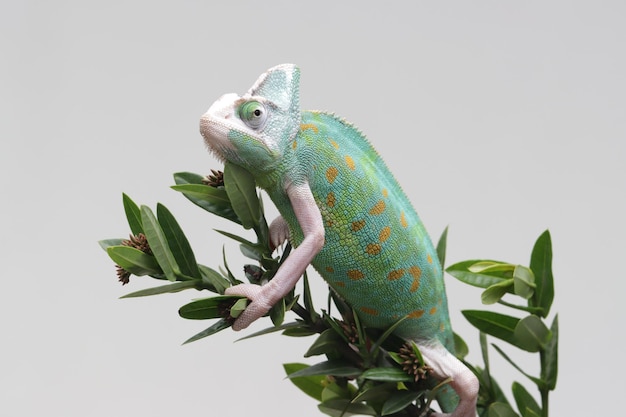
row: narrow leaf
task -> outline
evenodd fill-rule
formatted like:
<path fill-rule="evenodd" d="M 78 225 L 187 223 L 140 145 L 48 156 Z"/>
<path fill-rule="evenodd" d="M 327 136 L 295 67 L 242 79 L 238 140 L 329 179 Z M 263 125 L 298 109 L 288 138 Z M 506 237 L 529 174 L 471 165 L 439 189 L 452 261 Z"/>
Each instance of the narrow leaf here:
<path fill-rule="evenodd" d="M 321 375 L 314 376 L 290 378 L 293 384 L 306 394 L 321 402 L 322 400 L 322 392 L 327 381 L 326 377 Z M 298 363 L 290 363 L 282 365 L 287 375 L 303 370 L 309 367 L 309 365 Z"/>
<path fill-rule="evenodd" d="M 389 382 L 410 382 L 414 380 L 404 371 L 397 368 L 383 367 L 380 368 L 373 368 L 369 369 L 362 374 L 361 377 L 372 380 L 376 381 Z"/>
<path fill-rule="evenodd" d="M 169 247 L 179 267 L 182 274 L 188 276 L 195 278 L 201 278 L 194 254 L 190 245 L 184 233 L 176 220 L 169 210 L 163 204 L 157 204 L 157 213 L 158 221 L 165 235 Z"/>
<path fill-rule="evenodd" d="M 386 402 L 383 405 L 381 412 L 382 416 L 393 414 L 397 412 L 401 411 L 411 404 L 420 397 L 424 393 L 420 392 L 403 390 L 394 392 Z"/>
<path fill-rule="evenodd" d="M 547 229 L 537 240 L 533 248 L 530 263 L 530 268 L 534 273 L 536 280 L 536 290 L 533 299 L 534 306 L 543 308 L 543 312 L 542 317 L 546 318 L 549 313 L 554 297 L 554 281 L 552 271 L 552 246 L 550 233 Z"/>
<path fill-rule="evenodd" d="M 361 370 L 353 366 L 347 365 L 347 362 L 339 360 L 333 360 L 329 361 L 325 361 L 288 375 L 288 379 L 307 376 L 324 375 L 340 376 L 351 377 L 355 377 L 361 375 Z"/>
<path fill-rule="evenodd" d="M 475 260 L 470 260 L 453 264 L 445 270 L 451 275 L 462 282 L 480 288 L 486 288 L 499 283 L 506 279 L 499 276 L 487 275 L 489 274 L 471 272 L 469 268 L 473 265 L 485 261 Z"/>
<path fill-rule="evenodd" d="M 129 226 L 133 234 L 136 235 L 143 233 L 142 223 L 140 210 L 136 203 L 127 195 L 123 193 L 123 205 Z"/>
<path fill-rule="evenodd" d="M 179 274 L 180 276 L 180 270 L 172 253 L 169 248 L 166 237 L 157 220 L 152 211 L 147 206 L 141 206 L 141 217 L 145 235 L 152 251 L 156 259 L 168 280 L 172 281 L 176 281 Z"/>
<path fill-rule="evenodd" d="M 119 298 L 130 298 L 148 296 L 169 293 L 174 293 L 193 288 L 200 282 L 200 280 L 194 281 L 190 280 L 186 281 L 177 282 L 157 287 L 150 288 L 141 290 L 127 294 Z"/>
<path fill-rule="evenodd" d="M 300 327 L 305 326 L 300 322 L 292 322 L 290 323 L 283 324 L 280 326 L 273 326 L 251 334 L 236 340 L 240 341 L 260 336 L 277 332 Z"/>
<path fill-rule="evenodd" d="M 201 275 L 202 279 L 204 285 L 209 287 L 209 289 L 215 292 L 220 294 L 224 294 L 226 288 L 230 287 L 229 281 L 225 278 L 218 272 L 204 265 L 198 264 L 199 271 Z"/>
<path fill-rule="evenodd" d="M 351 400 L 338 398 L 324 402 L 318 405 L 319 410 L 323 413 L 332 417 L 349 417 L 354 415 L 359 416 L 376 416 L 377 414 L 375 410 L 366 404 L 358 403 L 354 404 L 349 401 Z"/>
<path fill-rule="evenodd" d="M 137 249 L 127 246 L 111 246 L 106 249 L 109 256 L 115 263 L 129 272 L 137 276 L 150 275 L 157 275 L 163 273 L 154 256 L 149 255 Z"/>
<path fill-rule="evenodd" d="M 497 345 L 493 344 L 492 345 L 500 355 L 516 369 L 521 373 L 532 381 L 537 385 L 539 389 L 543 389 L 546 385 L 544 381 L 541 379 L 534 377 L 527 373 L 519 366 L 500 348 Z"/>
<path fill-rule="evenodd" d="M 488 409 L 488 417 L 519 417 L 518 415 L 508 404 L 504 403 L 497 402 L 490 405 Z"/>
<path fill-rule="evenodd" d="M 244 228 L 250 229 L 258 225 L 260 207 L 256 189 L 256 185 L 253 176 L 245 169 L 237 165 L 230 163 L 226 163 L 224 170 L 224 183 L 227 194 L 231 202 L 233 209 L 241 221 Z"/>
<path fill-rule="evenodd" d="M 558 371 L 558 336 L 559 332 L 558 325 L 558 314 L 554 319 L 550 330 L 552 334 L 552 337 L 546 346 L 541 358 L 541 378 L 546 381 L 547 387 L 550 390 L 554 390 L 556 386 Z"/>
<path fill-rule="evenodd" d="M 446 227 L 442 233 L 437 244 L 436 249 L 437 255 L 442 269 L 444 269 L 446 254 L 447 243 L 448 227 Z"/>
<path fill-rule="evenodd" d="M 462 359 L 466 357 L 469 353 L 469 349 L 467 344 L 466 343 L 457 333 L 453 333 L 454 339 L 455 355 L 457 358 Z"/>
<path fill-rule="evenodd" d="M 234 211 L 224 188 L 217 188 L 206 185 L 202 183 L 202 177 L 197 174 L 183 172 L 174 174 L 174 178 L 176 185 L 171 188 L 182 193 L 185 197 L 198 206 L 209 212 L 217 215 L 231 221 L 241 224 L 241 222 Z"/>
<path fill-rule="evenodd" d="M 115 239 L 107 239 L 98 241 L 99 246 L 106 251 L 109 247 L 114 246 L 122 246 L 123 239 L 113 238 Z"/>
<path fill-rule="evenodd" d="M 218 318 L 223 317 L 223 313 L 224 307 L 229 308 L 243 297 L 235 296 L 218 296 L 200 299 L 193 301 L 179 308 L 179 315 L 184 318 L 198 320 Z"/>
<path fill-rule="evenodd" d="M 514 382 L 512 386 L 512 390 L 515 401 L 519 410 L 523 417 L 531 417 L 534 415 L 541 416 L 541 408 L 533 397 L 526 389 L 526 388 L 517 382 Z M 530 411 L 535 414 L 530 414 L 529 411 Z"/>
<path fill-rule="evenodd" d="M 485 311 L 465 310 L 462 313 L 471 324 L 482 332 L 501 339 L 515 345 L 516 340 L 514 336 L 514 331 L 519 319 L 498 313 Z"/>
<path fill-rule="evenodd" d="M 342 339 L 334 330 L 329 328 L 322 332 L 318 338 L 317 338 L 304 355 L 304 357 L 309 357 L 324 354 L 330 354 L 336 352 L 340 346 L 344 344 Z"/>
<path fill-rule="evenodd" d="M 187 344 L 209 336 L 219 332 L 230 327 L 231 327 L 231 323 L 225 319 L 222 319 L 217 322 L 208 328 L 185 341 L 182 345 Z"/>

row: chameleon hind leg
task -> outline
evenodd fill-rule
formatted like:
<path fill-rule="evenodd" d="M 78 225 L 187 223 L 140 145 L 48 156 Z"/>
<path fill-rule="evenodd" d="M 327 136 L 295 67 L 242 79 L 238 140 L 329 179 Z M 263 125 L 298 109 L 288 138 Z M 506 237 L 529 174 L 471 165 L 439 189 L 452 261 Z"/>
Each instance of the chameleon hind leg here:
<path fill-rule="evenodd" d="M 476 417 L 476 403 L 479 387 L 479 382 L 475 375 L 458 359 L 445 348 L 439 341 L 436 342 L 417 344 L 426 364 L 432 369 L 433 376 L 440 380 L 451 378 L 449 385 L 456 393 L 456 396 L 442 395 L 437 398 L 440 406 L 447 414 L 435 413 L 431 415 L 435 417 Z M 458 396 L 458 403 L 455 397 Z"/>

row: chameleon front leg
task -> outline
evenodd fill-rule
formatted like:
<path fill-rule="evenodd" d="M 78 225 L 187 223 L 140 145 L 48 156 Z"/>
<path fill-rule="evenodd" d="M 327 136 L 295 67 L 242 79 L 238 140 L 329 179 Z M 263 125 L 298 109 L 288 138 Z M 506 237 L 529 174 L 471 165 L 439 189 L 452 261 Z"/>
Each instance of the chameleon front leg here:
<path fill-rule="evenodd" d="M 322 248 L 324 244 L 324 230 L 322 217 L 309 186 L 306 182 L 301 185 L 289 185 L 286 191 L 296 217 L 304 236 L 302 243 L 293 251 L 281 266 L 272 280 L 263 286 L 252 284 L 242 284 L 231 287 L 226 290 L 226 295 L 233 295 L 244 296 L 252 301 L 231 327 L 235 330 L 240 330 L 246 328 L 253 322 L 267 313 L 273 305 L 293 289 L 305 270 Z"/>
<path fill-rule="evenodd" d="M 431 343 L 417 343 L 425 362 L 432 370 L 434 376 L 440 380 L 451 378 L 450 386 L 457 394 L 459 398 L 458 404 L 452 413 L 448 414 L 435 413 L 430 415 L 433 417 L 476 417 L 476 404 L 479 388 L 479 383 L 477 377 L 458 359 L 447 350 L 439 341 Z"/>

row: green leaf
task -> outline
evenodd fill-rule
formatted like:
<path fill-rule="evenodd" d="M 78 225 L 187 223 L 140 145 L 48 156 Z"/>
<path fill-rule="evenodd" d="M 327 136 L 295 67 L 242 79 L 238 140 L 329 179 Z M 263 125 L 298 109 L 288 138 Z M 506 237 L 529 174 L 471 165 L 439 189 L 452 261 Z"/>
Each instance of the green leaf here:
<path fill-rule="evenodd" d="M 180 270 L 172 253 L 169 248 L 166 237 L 162 229 L 152 211 L 147 206 L 141 206 L 141 217 L 145 235 L 152 251 L 156 259 L 168 280 L 175 282 L 180 274 Z"/>
<path fill-rule="evenodd" d="M 515 294 L 521 297 L 526 299 L 530 299 L 533 295 L 536 287 L 535 282 L 535 277 L 531 269 L 520 265 L 516 265 L 513 275 L 514 283 L 514 290 Z"/>
<path fill-rule="evenodd" d="M 468 267 L 469 272 L 485 274 L 507 279 L 511 276 L 511 274 L 514 270 L 515 266 L 511 264 L 497 261 L 479 261 Z"/>
<path fill-rule="evenodd" d="M 174 178 L 176 185 L 171 188 L 182 193 L 185 197 L 198 206 L 209 212 L 231 221 L 241 224 L 241 222 L 235 213 L 227 194 L 224 188 L 215 188 L 202 183 L 202 176 L 186 172 L 182 172 L 174 174 Z"/>
<path fill-rule="evenodd" d="M 167 293 L 174 293 L 189 289 L 195 288 L 200 282 L 200 280 L 191 280 L 187 281 L 182 281 L 169 284 L 157 287 L 150 288 L 141 290 L 127 294 L 119 298 L 130 298 L 147 296 L 156 295 Z"/>
<path fill-rule="evenodd" d="M 323 375 L 330 375 L 340 377 L 342 376 L 347 377 L 355 377 L 361 375 L 361 370 L 353 366 L 347 365 L 347 361 L 335 360 L 330 360 L 313 365 L 308 368 L 304 369 L 288 375 L 288 378 Z"/>
<path fill-rule="evenodd" d="M 558 336 L 559 332 L 558 325 L 558 314 L 554 319 L 550 330 L 552 334 L 552 338 L 549 340 L 541 357 L 541 377 L 546 383 L 548 390 L 554 390 L 556 386 L 558 371 Z"/>
<path fill-rule="evenodd" d="M 541 320 L 540 318 L 534 315 L 530 315 L 519 321 L 514 330 L 514 334 L 516 341 L 515 345 L 520 348 L 529 352 L 538 352 L 546 346 L 552 335 L 550 331 Z"/>
<path fill-rule="evenodd" d="M 401 411 L 411 404 L 420 397 L 424 393 L 413 391 L 403 390 L 394 392 L 387 401 L 383 404 L 381 415 L 389 415 Z"/>
<path fill-rule="evenodd" d="M 220 294 L 224 294 L 226 288 L 230 287 L 229 281 L 225 278 L 218 272 L 204 265 L 198 264 L 199 271 L 201 275 L 203 284 L 207 287 L 212 291 Z"/>
<path fill-rule="evenodd" d="M 242 224 L 245 229 L 250 229 L 258 226 L 260 205 L 256 190 L 256 185 L 253 176 L 245 169 L 237 165 L 226 162 L 224 169 L 224 183 L 227 194 L 231 202 L 233 209 L 241 221 Z"/>
<path fill-rule="evenodd" d="M 514 335 L 514 331 L 520 319 L 497 313 L 485 311 L 465 310 L 462 313 L 471 324 L 482 332 L 501 339 L 515 345 L 517 340 Z"/>
<path fill-rule="evenodd" d="M 124 239 L 120 239 L 114 238 L 116 239 L 106 239 L 98 241 L 99 246 L 106 251 L 109 247 L 114 246 L 122 246 L 122 243 Z"/>
<path fill-rule="evenodd" d="M 127 195 L 123 193 L 123 205 L 129 226 L 134 236 L 143 233 L 143 229 L 140 210 L 136 203 Z"/>
<path fill-rule="evenodd" d="M 127 271 L 137 276 L 150 275 L 158 275 L 163 273 L 154 256 L 149 255 L 135 248 L 127 246 L 111 246 L 107 248 L 107 252 L 110 258 L 118 265 Z"/>
<path fill-rule="evenodd" d="M 490 405 L 488 409 L 488 417 L 519 417 L 517 413 L 511 408 L 511 406 L 505 403 L 496 402 Z"/>
<path fill-rule="evenodd" d="M 191 247 L 184 233 L 176 220 L 169 210 L 163 204 L 157 204 L 157 213 L 158 221 L 166 237 L 168 246 L 182 274 L 188 276 L 199 279 L 201 277 L 195 257 Z"/>
<path fill-rule="evenodd" d="M 512 389 L 513 395 L 519 411 L 520 411 L 523 417 L 541 416 L 541 409 L 534 398 L 532 396 L 526 389 L 526 388 L 517 382 L 513 382 Z"/>
<path fill-rule="evenodd" d="M 552 271 L 552 246 L 550 233 L 547 229 L 537 240 L 533 248 L 530 263 L 530 268 L 533 272 L 536 279 L 535 283 L 536 287 L 535 293 L 532 299 L 534 306 L 541 307 L 543 311 L 542 317 L 544 318 L 548 316 L 554 297 L 554 281 Z"/>
<path fill-rule="evenodd" d="M 506 279 L 502 277 L 469 271 L 471 266 L 478 264 L 486 261 L 476 260 L 470 260 L 453 264 L 445 270 L 451 275 L 462 282 L 480 288 L 486 288 L 499 283 Z M 494 260 L 489 262 L 495 262 Z"/>
<path fill-rule="evenodd" d="M 413 379 L 404 371 L 400 369 L 396 368 L 384 367 L 374 368 L 369 369 L 362 374 L 361 377 L 367 379 L 376 381 L 387 382 L 411 382 Z"/>
<path fill-rule="evenodd" d="M 493 344 L 492 345 L 500 355 L 516 369 L 521 373 L 532 381 L 537 385 L 540 390 L 546 386 L 545 382 L 541 379 L 534 377 L 527 373 L 519 366 L 500 348 L 497 345 Z"/>
<path fill-rule="evenodd" d="M 322 332 L 318 338 L 314 342 L 308 350 L 303 356 L 309 358 L 307 357 L 315 356 L 323 354 L 329 354 L 337 352 L 339 347 L 344 344 L 343 340 L 333 329 L 329 328 Z"/>
<path fill-rule="evenodd" d="M 271 307 L 269 314 L 272 322 L 275 326 L 279 326 L 283 323 L 286 311 L 285 299 L 283 298 Z"/>
<path fill-rule="evenodd" d="M 226 319 L 222 319 L 217 322 L 208 328 L 190 338 L 186 340 L 183 344 L 187 344 L 198 340 L 212 335 L 230 327 L 232 324 Z"/>
<path fill-rule="evenodd" d="M 481 299 L 482 303 L 488 305 L 497 303 L 503 296 L 513 288 L 514 284 L 514 279 L 506 279 L 487 288 L 481 295 Z"/>
<path fill-rule="evenodd" d="M 306 394 L 321 402 L 322 400 L 322 392 L 327 381 L 327 377 L 320 375 L 315 376 L 291 378 L 292 383 Z M 300 363 L 290 363 L 282 365 L 287 375 L 300 371 L 309 367 L 309 365 Z"/>
<path fill-rule="evenodd" d="M 457 333 L 453 333 L 454 339 L 455 352 L 455 356 L 460 359 L 462 359 L 466 357 L 469 353 L 469 349 L 466 343 Z"/>
<path fill-rule="evenodd" d="M 179 310 L 179 315 L 184 318 L 198 320 L 221 318 L 224 310 L 224 306 L 231 306 L 236 303 L 236 301 L 244 297 L 236 296 L 229 296 L 223 295 L 195 300 L 183 306 Z"/>
<path fill-rule="evenodd" d="M 377 414 L 374 409 L 365 404 L 359 403 L 352 403 L 347 399 L 337 398 L 322 403 L 318 405 L 319 410 L 323 413 L 332 417 L 349 417 L 355 415 L 360 416 L 364 415 L 369 416 L 376 416 Z"/>
<path fill-rule="evenodd" d="M 300 322 L 292 322 L 290 323 L 283 324 L 280 326 L 273 326 L 251 334 L 236 340 L 240 341 L 260 336 L 290 329 L 297 328 L 305 326 Z"/>
<path fill-rule="evenodd" d="M 442 269 L 444 269 L 446 254 L 447 243 L 448 227 L 446 227 L 442 233 L 438 242 L 436 248 L 437 255 Z"/>

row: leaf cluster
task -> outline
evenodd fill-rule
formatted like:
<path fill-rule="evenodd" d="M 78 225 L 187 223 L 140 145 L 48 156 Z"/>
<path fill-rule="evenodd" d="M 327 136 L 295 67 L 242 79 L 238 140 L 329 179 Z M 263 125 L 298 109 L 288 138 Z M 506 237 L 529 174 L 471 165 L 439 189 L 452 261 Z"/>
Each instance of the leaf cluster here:
<path fill-rule="evenodd" d="M 428 369 L 416 345 L 399 339 L 392 332 L 400 322 L 383 331 L 364 328 L 351 307 L 330 290 L 326 307 L 318 311 L 313 304 L 306 272 L 301 295 L 292 290 L 268 312 L 272 326 L 243 339 L 278 332 L 292 337 L 317 336 L 304 357 L 323 357 L 322 361 L 314 365 L 291 363 L 283 365 L 288 377 L 303 392 L 319 401 L 319 410 L 330 416 L 368 415 L 375 416 L 423 416 L 430 410 L 430 403 L 444 383 L 428 378 Z M 549 328 L 543 322 L 549 313 L 554 294 L 551 266 L 552 257 L 550 235 L 546 232 L 536 241 L 529 267 L 488 260 L 472 260 L 456 263 L 448 268 L 447 272 L 464 283 L 484 289 L 482 299 L 484 304 L 498 303 L 524 313 L 522 318 L 489 311 L 463 311 L 464 316 L 479 330 L 484 367 L 468 365 L 480 380 L 480 394 L 478 410 L 481 416 L 518 416 L 490 372 L 487 337 L 492 336 L 523 350 L 540 354 L 541 375 L 535 377 L 526 373 L 496 344 L 493 348 L 538 386 L 542 399 L 541 406 L 522 385 L 516 382 L 511 389 L 521 417 L 547 416 L 548 393 L 556 386 L 558 323 L 556 317 Z M 196 299 L 180 307 L 179 316 L 193 320 L 215 320 L 211 325 L 188 339 L 184 343 L 196 341 L 228 328 L 247 306 L 248 299 L 224 295 L 226 288 L 243 282 L 230 270 L 224 250 L 221 255 L 223 265 L 215 269 L 198 263 L 188 240 L 171 212 L 161 204 L 157 204 L 156 213 L 146 206 L 139 206 L 124 193 L 123 204 L 132 239 L 111 239 L 100 241 L 101 246 L 124 274 L 150 277 L 167 283 L 158 286 L 133 292 L 121 298 L 130 298 L 177 292 L 189 289 L 213 292 L 212 296 Z M 239 243 L 240 251 L 252 262 L 243 266 L 244 279 L 260 286 L 270 281 L 291 252 L 288 244 L 277 256 L 269 243 L 269 232 L 262 201 L 257 191 L 253 177 L 241 167 L 227 163 L 224 168 L 223 182 L 186 172 L 174 174 L 174 189 L 204 210 L 255 232 L 256 242 L 222 230 L 218 233 Z M 447 229 L 439 241 L 437 249 L 442 265 L 445 259 Z M 457 357 L 464 358 L 468 350 L 464 341 L 456 334 Z M 135 245 L 137 236 L 145 236 L 149 249 Z M 524 305 L 505 302 L 504 297 L 522 298 Z M 295 320 L 285 323 L 286 311 L 295 313 Z"/>

